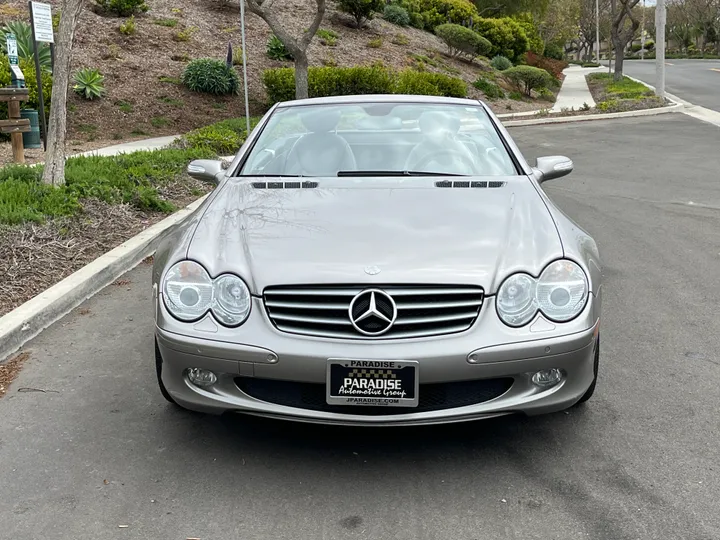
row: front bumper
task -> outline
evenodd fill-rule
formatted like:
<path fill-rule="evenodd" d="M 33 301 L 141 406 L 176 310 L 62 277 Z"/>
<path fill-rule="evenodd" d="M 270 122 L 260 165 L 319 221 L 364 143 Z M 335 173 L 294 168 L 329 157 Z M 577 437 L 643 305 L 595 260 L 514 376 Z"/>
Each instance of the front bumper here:
<path fill-rule="evenodd" d="M 555 412 L 568 408 L 580 399 L 594 379 L 594 358 L 598 332 L 600 298 L 591 294 L 585 312 L 573 322 L 555 326 L 539 319 L 527 327 L 544 330 L 518 332 L 498 324 L 491 298 L 472 329 L 460 334 L 423 339 L 386 341 L 333 340 L 296 336 L 277 331 L 268 320 L 261 306 L 254 306 L 254 313 L 243 327 L 233 330 L 242 333 L 244 343 L 222 341 L 224 329 L 209 332 L 213 321 L 204 321 L 191 325 L 177 322 L 168 315 L 160 298 L 156 303 L 156 340 L 163 360 L 162 375 L 163 384 L 178 404 L 192 410 L 216 414 L 232 411 L 261 416 L 325 424 L 376 426 L 417 425 L 459 422 L 518 413 L 533 415 Z M 240 389 L 238 382 L 242 377 L 298 383 L 322 384 L 326 381 L 327 358 L 349 358 L 375 360 L 418 360 L 421 394 L 424 384 L 434 384 L 509 378 L 513 381 L 508 390 L 498 396 L 483 402 L 457 407 L 396 414 L 363 414 L 363 409 L 353 407 L 351 413 L 311 409 L 258 399 Z M 186 368 L 197 367 L 213 371 L 219 379 L 212 387 L 203 388 L 193 385 L 186 376 Z M 532 375 L 538 370 L 559 368 L 565 376 L 557 385 L 544 389 L 532 383 Z M 207 328 L 211 338 L 198 336 L 197 328 Z M 499 332 L 506 334 L 499 343 Z"/>

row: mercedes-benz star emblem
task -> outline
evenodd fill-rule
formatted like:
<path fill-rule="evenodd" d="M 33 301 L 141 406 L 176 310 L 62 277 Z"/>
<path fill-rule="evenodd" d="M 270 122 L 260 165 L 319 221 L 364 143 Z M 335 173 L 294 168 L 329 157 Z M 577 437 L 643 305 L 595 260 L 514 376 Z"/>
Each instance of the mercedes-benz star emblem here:
<path fill-rule="evenodd" d="M 359 332 L 368 336 L 378 336 L 383 334 L 391 328 L 397 317 L 397 307 L 394 301 L 390 295 L 383 291 L 378 289 L 369 289 L 363 291 L 354 297 L 349 306 L 349 318 L 354 328 Z"/>

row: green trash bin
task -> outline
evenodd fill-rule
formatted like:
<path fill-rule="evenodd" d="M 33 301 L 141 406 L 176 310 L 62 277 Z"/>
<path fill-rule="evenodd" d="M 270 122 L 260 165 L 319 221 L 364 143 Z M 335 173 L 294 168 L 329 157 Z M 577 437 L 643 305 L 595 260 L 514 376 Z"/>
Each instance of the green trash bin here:
<path fill-rule="evenodd" d="M 42 148 L 39 121 L 39 115 L 37 110 L 29 109 L 25 109 L 21 111 L 21 118 L 25 118 L 30 120 L 31 131 L 23 133 L 23 144 L 25 149 L 38 149 Z"/>

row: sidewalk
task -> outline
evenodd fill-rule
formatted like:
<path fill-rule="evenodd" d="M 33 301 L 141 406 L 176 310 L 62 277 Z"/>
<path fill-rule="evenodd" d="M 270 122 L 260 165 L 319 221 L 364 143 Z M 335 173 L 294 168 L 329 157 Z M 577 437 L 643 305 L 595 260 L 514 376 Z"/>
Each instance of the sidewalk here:
<path fill-rule="evenodd" d="M 114 145 L 74 155 L 67 157 L 82 156 L 90 156 L 94 155 L 101 156 L 111 156 L 123 153 L 129 153 L 139 151 L 149 151 L 161 149 L 169 145 L 181 135 L 170 136 L 147 139 Z"/>
<path fill-rule="evenodd" d="M 592 108 L 596 105 L 588 88 L 585 76 L 589 73 L 598 72 L 604 68 L 583 68 L 574 64 L 564 70 L 565 78 L 555 103 L 550 111 L 551 113 L 560 112 L 564 109 L 581 109 L 586 104 Z"/>

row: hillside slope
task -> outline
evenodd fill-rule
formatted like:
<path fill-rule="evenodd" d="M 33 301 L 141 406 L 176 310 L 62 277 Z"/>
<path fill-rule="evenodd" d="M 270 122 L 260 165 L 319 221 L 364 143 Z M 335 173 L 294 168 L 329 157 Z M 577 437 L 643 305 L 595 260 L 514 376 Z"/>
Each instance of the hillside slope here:
<path fill-rule="evenodd" d="M 106 97 L 95 101 L 84 101 L 70 92 L 69 130 L 73 144 L 87 143 L 95 147 L 100 143 L 179 133 L 226 118 L 244 115 L 242 96 L 216 97 L 190 92 L 177 83 L 188 59 L 205 57 L 225 58 L 229 41 L 239 50 L 241 40 L 238 0 L 146 0 L 151 10 L 135 18 L 137 31 L 134 36 L 125 36 L 118 31 L 123 19 L 100 16 L 91 9 L 85 9 L 77 32 L 72 70 L 84 67 L 98 68 L 105 75 Z M 411 28 L 401 28 L 376 18 L 363 30 L 347 27 L 348 18 L 329 5 L 321 28 L 333 30 L 340 35 L 335 47 L 324 46 L 316 36 L 309 50 L 310 65 L 330 65 L 347 66 L 381 61 L 397 69 L 413 67 L 455 75 L 471 84 L 483 70 L 490 69 L 477 62 L 471 64 L 444 56 L 444 44 L 432 34 Z M 263 69 L 293 64 L 270 60 L 265 53 L 266 43 L 271 33 L 265 22 L 249 12 L 246 18 L 249 99 L 253 115 L 265 111 L 265 95 L 260 78 Z M 275 5 L 281 10 L 289 28 L 298 35 L 311 23 L 313 3 L 301 0 L 277 0 Z M 490 104 L 498 112 L 538 109 L 545 105 L 500 99 Z M 5 5 L 27 13 L 27 3 L 22 0 L 4 0 Z M 469 97 L 482 98 L 482 93 L 469 84 Z M 381 37 L 382 45 L 377 48 L 368 47 L 368 41 Z M 189 35 L 188 41 L 182 41 L 181 33 Z M 7 20 L 8 16 L 0 15 L 0 24 Z M 56 6 L 60 0 L 45 0 Z M 162 26 L 159 22 L 176 26 Z"/>

